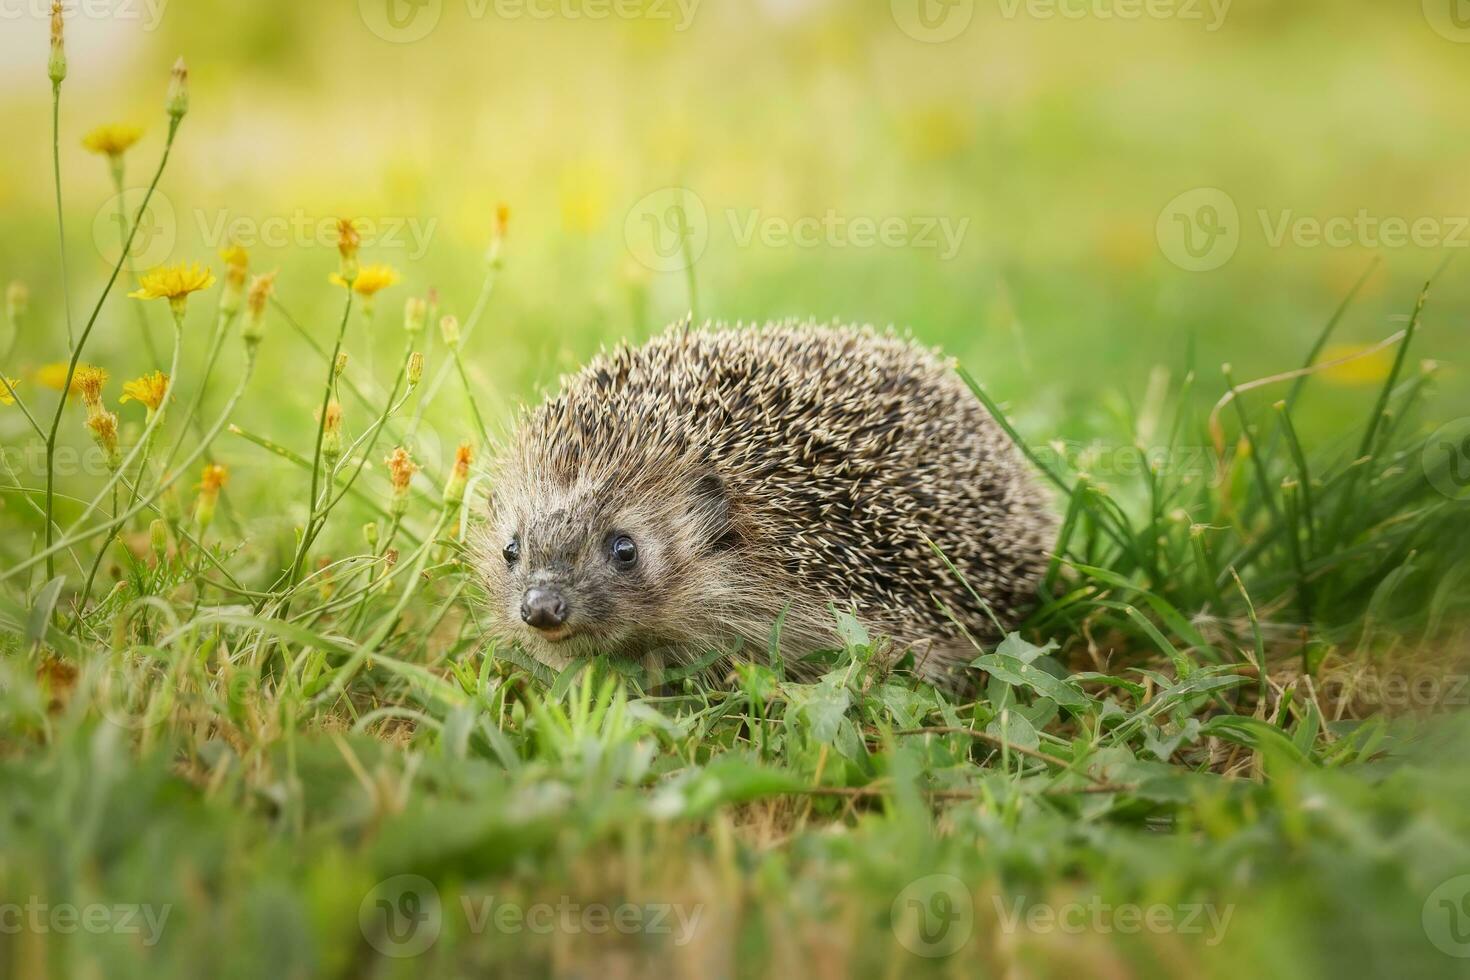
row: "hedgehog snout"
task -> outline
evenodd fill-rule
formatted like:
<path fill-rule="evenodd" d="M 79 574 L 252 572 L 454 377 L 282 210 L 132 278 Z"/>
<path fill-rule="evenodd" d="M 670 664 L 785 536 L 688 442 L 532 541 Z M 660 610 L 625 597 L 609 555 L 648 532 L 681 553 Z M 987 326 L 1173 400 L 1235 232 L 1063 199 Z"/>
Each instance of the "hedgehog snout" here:
<path fill-rule="evenodd" d="M 550 631 L 560 628 L 567 621 L 569 610 L 568 604 L 561 593 L 553 589 L 536 587 L 526 591 L 523 597 L 520 609 L 521 616 L 524 622 L 537 629 Z"/>

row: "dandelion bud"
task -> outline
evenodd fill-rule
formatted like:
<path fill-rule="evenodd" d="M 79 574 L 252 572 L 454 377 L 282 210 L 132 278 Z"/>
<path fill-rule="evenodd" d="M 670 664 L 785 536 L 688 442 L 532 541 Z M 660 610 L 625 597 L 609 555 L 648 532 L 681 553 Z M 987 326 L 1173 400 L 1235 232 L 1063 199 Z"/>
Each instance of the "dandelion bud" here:
<path fill-rule="evenodd" d="M 184 60 L 181 56 L 172 67 L 170 81 L 166 101 L 166 111 L 176 125 L 187 114 L 189 107 L 188 71 Z"/>
<path fill-rule="evenodd" d="M 370 550 L 376 551 L 379 541 L 379 527 L 377 522 L 369 522 L 363 526 L 363 532 L 364 538 Z"/>
<path fill-rule="evenodd" d="M 6 310 L 7 318 L 13 326 L 18 326 L 28 311 L 29 301 L 29 289 L 23 281 L 15 280 L 9 284 L 6 294 Z"/>
<path fill-rule="evenodd" d="M 339 276 L 342 281 L 349 286 L 357 279 L 359 272 L 358 251 L 362 240 L 353 220 L 344 218 L 337 221 L 338 245 L 340 257 Z"/>
<path fill-rule="evenodd" d="M 229 472 L 223 465 L 211 464 L 204 468 L 194 514 L 194 518 L 201 531 L 207 528 L 213 520 L 220 490 L 228 482 Z"/>
<path fill-rule="evenodd" d="M 160 495 L 160 509 L 164 519 L 171 524 L 178 524 L 183 518 L 182 508 L 178 493 L 175 487 L 171 485 L 167 485 Z M 167 474 L 165 480 L 166 485 L 168 481 Z"/>
<path fill-rule="evenodd" d="M 226 265 L 225 283 L 220 302 L 220 315 L 226 319 L 231 319 L 239 312 L 244 295 L 248 271 L 248 254 L 244 248 L 238 245 L 232 245 L 219 252 Z"/>
<path fill-rule="evenodd" d="M 443 501 L 449 507 L 453 508 L 462 503 L 473 458 L 473 448 L 469 442 L 463 442 L 457 447 L 454 463 L 444 490 Z"/>
<path fill-rule="evenodd" d="M 446 345 L 452 350 L 457 350 L 461 340 L 459 320 L 454 315 L 447 315 L 440 321 L 441 334 Z"/>
<path fill-rule="evenodd" d="M 79 364 L 73 374 L 72 387 L 81 394 L 88 413 L 89 420 L 102 412 L 102 389 L 108 378 L 106 370 L 92 364 Z"/>
<path fill-rule="evenodd" d="M 416 387 L 421 381 L 424 367 L 424 358 L 422 353 L 415 351 L 410 354 L 406 370 L 409 387 Z"/>
<path fill-rule="evenodd" d="M 98 446 L 102 449 L 109 469 L 116 471 L 121 461 L 118 445 L 118 418 L 114 412 L 99 410 L 90 414 L 86 422 Z"/>
<path fill-rule="evenodd" d="M 67 74 L 67 62 L 64 46 L 64 30 L 63 7 L 60 0 L 54 0 L 51 7 L 50 34 L 50 57 L 48 63 L 48 76 L 54 86 L 59 86 Z"/>
<path fill-rule="evenodd" d="M 508 205 L 502 203 L 497 206 L 494 227 L 490 244 L 486 254 L 486 260 L 488 265 L 493 268 L 499 268 L 502 264 L 502 251 L 508 225 L 510 211 Z"/>
<path fill-rule="evenodd" d="M 327 404 L 325 417 L 322 421 L 322 454 L 329 468 L 335 465 L 342 453 L 342 439 L 341 435 L 342 419 L 342 409 L 338 400 L 334 399 Z"/>
<path fill-rule="evenodd" d="M 426 322 L 433 322 L 438 319 L 439 307 L 439 295 L 437 289 L 431 287 L 426 293 L 427 310 Z"/>
<path fill-rule="evenodd" d="M 317 588 L 319 598 L 324 601 L 329 599 L 336 593 L 336 585 L 332 572 L 332 562 L 329 556 L 324 556 L 318 560 L 317 567 L 318 571 Z"/>
<path fill-rule="evenodd" d="M 333 368 L 334 378 L 339 378 L 345 370 L 349 359 L 347 352 L 339 352 L 335 360 Z"/>
<path fill-rule="evenodd" d="M 168 545 L 168 537 L 167 524 L 159 517 L 151 522 L 149 532 L 151 548 L 156 558 L 160 563 L 164 561 L 167 555 Z"/>
<path fill-rule="evenodd" d="M 400 554 L 398 549 L 389 549 L 384 555 L 384 562 L 383 569 L 376 585 L 377 590 L 384 595 L 393 592 L 394 584 L 391 574 L 393 569 L 398 563 Z"/>
<path fill-rule="evenodd" d="M 392 489 L 390 512 L 394 517 L 400 517 L 406 512 L 411 482 L 417 468 L 406 449 L 399 446 L 384 460 L 388 467 Z"/>
<path fill-rule="evenodd" d="M 263 319 L 265 310 L 273 290 L 276 272 L 256 276 L 251 280 L 246 299 L 246 315 L 242 335 L 248 349 L 253 350 L 264 337 Z"/>
<path fill-rule="evenodd" d="M 412 335 L 416 335 L 422 332 L 426 326 L 428 311 L 428 304 L 424 299 L 417 297 L 411 297 L 405 302 L 404 325 L 406 332 Z"/>

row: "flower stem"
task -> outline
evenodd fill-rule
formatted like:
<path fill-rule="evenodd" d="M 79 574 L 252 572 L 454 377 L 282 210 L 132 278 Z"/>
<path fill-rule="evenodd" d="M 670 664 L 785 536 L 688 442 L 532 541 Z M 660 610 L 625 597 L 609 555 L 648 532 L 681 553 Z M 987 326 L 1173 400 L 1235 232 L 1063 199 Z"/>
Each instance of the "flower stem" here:
<path fill-rule="evenodd" d="M 118 524 L 116 519 L 119 507 L 119 486 L 115 483 L 112 490 L 112 529 L 104 538 L 98 549 L 96 557 L 87 576 L 82 595 L 76 607 L 76 617 L 73 623 L 73 628 L 79 630 L 97 573 L 109 547 L 113 542 Z"/>
<path fill-rule="evenodd" d="M 61 285 L 63 295 L 69 348 L 75 347 L 75 340 L 69 291 L 65 242 L 59 144 L 59 111 L 61 82 L 53 82 L 52 126 L 53 144 L 53 171 L 58 232 Z"/>
<path fill-rule="evenodd" d="M 463 365 L 457 345 L 451 351 L 454 363 L 464 388 L 468 403 L 482 441 L 482 448 L 488 450 L 492 443 L 486 427 L 473 394 L 473 389 Z"/>
<path fill-rule="evenodd" d="M 308 507 L 308 518 L 287 578 L 288 590 L 296 584 L 312 540 L 311 530 L 316 520 L 319 482 L 322 468 L 322 449 L 328 410 L 335 385 L 337 360 L 342 347 L 352 307 L 352 290 L 348 287 L 342 316 L 332 354 L 328 359 L 327 374 L 318 422 L 318 426 L 312 462 L 311 485 Z"/>
<path fill-rule="evenodd" d="M 169 379 L 158 411 L 154 412 L 147 422 L 140 438 L 77 520 L 77 524 L 84 522 L 99 506 L 109 491 L 116 486 L 123 473 L 127 472 L 137 457 L 145 452 L 164 416 L 163 408 L 172 396 L 176 385 L 175 378 L 179 366 L 182 341 L 182 319 L 175 319 L 174 348 L 170 368 Z M 139 481 L 143 477 L 140 471 Z"/>
<path fill-rule="evenodd" d="M 182 472 L 194 463 L 223 428 L 241 397 L 254 371 L 254 359 L 248 359 L 245 373 L 215 423 L 206 434 L 206 438 L 179 464 L 179 468 L 170 474 L 166 474 L 154 490 L 154 496 L 163 493 L 177 481 Z M 110 523 L 95 526 L 86 530 L 74 531 L 37 554 L 19 562 L 9 569 L 0 573 L 0 582 L 16 576 L 43 561 L 50 561 L 56 553 L 104 533 L 110 528 Z M 125 522 L 153 504 L 153 496 L 141 500 L 120 514 L 117 520 Z"/>
<path fill-rule="evenodd" d="M 119 239 L 126 244 L 129 238 L 129 224 L 126 211 L 124 171 L 120 158 L 116 165 L 112 167 L 112 174 L 117 195 L 117 217 L 119 224 Z M 149 356 L 151 365 L 156 366 L 159 361 L 159 354 L 150 331 L 146 306 L 139 302 L 134 306 L 144 344 Z M 136 270 L 130 251 L 124 253 L 123 257 L 130 282 L 136 282 Z"/>
<path fill-rule="evenodd" d="M 497 281 L 498 266 L 492 263 L 488 268 L 475 304 L 462 329 L 461 346 L 469 342 L 489 303 Z M 433 399 L 447 379 L 450 367 L 447 363 L 440 367 L 431 381 L 421 389 L 420 398 L 409 431 L 410 436 L 415 433 L 427 406 Z M 432 335 L 428 340 L 432 346 Z"/>
<path fill-rule="evenodd" d="M 130 253 L 141 219 L 166 167 L 180 121 L 176 117 L 171 122 L 163 153 L 157 168 L 124 244 L 123 253 L 115 264 L 80 336 L 73 345 L 67 371 L 46 441 L 46 495 L 45 499 L 46 563 L 48 579 L 54 578 L 54 555 L 58 549 L 54 544 L 53 516 L 54 512 L 54 464 L 57 435 L 71 385 L 80 357 L 106 300 L 121 271 L 124 257 Z M 58 202 L 60 197 L 58 181 Z"/>
<path fill-rule="evenodd" d="M 391 612 L 380 621 L 382 625 L 375 630 L 366 641 L 359 645 L 351 658 L 339 668 L 330 687 L 319 696 L 321 703 L 328 703 L 339 695 L 367 657 L 373 654 L 393 630 L 421 580 L 424 568 L 433 550 L 433 545 L 447 522 L 448 508 L 442 510 L 434 526 L 419 549 L 411 570 L 404 580 L 401 594 Z"/>
<path fill-rule="evenodd" d="M 174 444 L 164 462 L 164 469 L 169 468 L 182 445 L 191 425 L 202 434 L 202 427 L 196 417 L 201 406 L 231 320 L 217 319 L 216 327 L 206 359 L 203 375 L 180 424 L 178 440 Z M 207 451 L 205 459 L 212 461 Z"/>
<path fill-rule="evenodd" d="M 357 451 L 359 446 L 366 440 L 367 446 L 359 456 L 357 466 L 334 497 L 331 491 L 332 486 L 338 482 L 338 470 L 333 471 L 322 495 L 327 499 L 317 512 L 314 521 L 309 522 L 304 532 L 301 546 L 303 554 L 308 551 L 324 528 L 328 515 L 352 488 L 377 442 L 378 437 L 387 421 L 403 404 L 408 396 L 396 401 L 398 391 L 404 379 L 405 369 L 401 367 L 386 405 L 373 426 L 348 449 L 343 458 L 350 459 Z M 408 356 L 405 350 L 404 362 Z"/>

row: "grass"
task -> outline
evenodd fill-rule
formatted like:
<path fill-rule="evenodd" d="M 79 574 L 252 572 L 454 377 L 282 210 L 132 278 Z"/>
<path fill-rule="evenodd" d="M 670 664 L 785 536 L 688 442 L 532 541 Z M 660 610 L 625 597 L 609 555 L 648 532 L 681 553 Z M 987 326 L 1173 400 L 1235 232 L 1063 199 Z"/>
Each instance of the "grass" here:
<path fill-rule="evenodd" d="M 77 436 L 108 408 L 19 384 L 4 411 L 46 443 L 44 484 L 21 471 L 5 478 L 0 593 L 0 957 L 4 976 L 469 976 L 492 972 L 889 975 L 1448 975 L 1463 954 L 1470 830 L 1465 629 L 1470 542 L 1459 459 L 1429 407 L 1439 368 L 1413 357 L 1438 278 L 1403 299 L 1402 326 L 1382 341 L 1393 357 L 1373 397 L 1326 430 L 1297 416 L 1359 287 L 1351 288 L 1295 363 L 1256 381 L 1185 358 L 1166 365 L 1086 443 L 1049 442 L 967 373 L 966 380 L 1054 488 L 1062 527 L 1035 614 L 999 644 L 975 649 L 975 695 L 954 699 L 915 680 L 911 659 L 837 613 L 844 646 L 822 655 L 819 682 L 791 681 L 775 623 L 768 657 L 722 678 L 601 659 L 559 673 L 483 640 L 464 545 L 484 482 L 423 438 L 450 416 L 473 454 L 488 452 L 501 413 L 478 395 L 468 352 L 506 277 L 502 216 L 470 314 L 439 334 L 433 298 L 392 343 L 403 356 L 374 364 L 358 331 L 398 329 L 373 297 L 320 284 L 321 298 L 238 279 L 186 299 L 164 400 L 142 425 L 128 418 L 106 472 L 56 480 L 59 430 Z M 258 432 L 241 409 L 274 396 L 261 380 L 307 388 L 318 417 Z M 127 261 L 119 257 L 68 354 L 66 389 Z M 259 378 L 260 352 L 291 339 L 306 356 Z M 203 363 L 178 357 L 182 337 L 214 323 Z M 235 476 L 270 488 L 239 499 L 214 460 L 230 456 Z M 15 337 L 36 337 L 17 306 Z"/>

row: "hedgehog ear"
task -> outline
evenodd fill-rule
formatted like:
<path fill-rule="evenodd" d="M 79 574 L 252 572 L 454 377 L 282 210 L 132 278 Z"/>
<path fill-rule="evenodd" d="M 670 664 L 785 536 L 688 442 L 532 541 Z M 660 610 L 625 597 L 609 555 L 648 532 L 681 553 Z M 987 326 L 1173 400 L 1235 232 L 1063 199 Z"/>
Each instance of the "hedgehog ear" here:
<path fill-rule="evenodd" d="M 692 516 L 700 525 L 708 530 L 711 547 L 718 549 L 729 547 L 732 532 L 730 496 L 725 481 L 715 472 L 707 470 L 696 477 L 690 495 Z"/>

